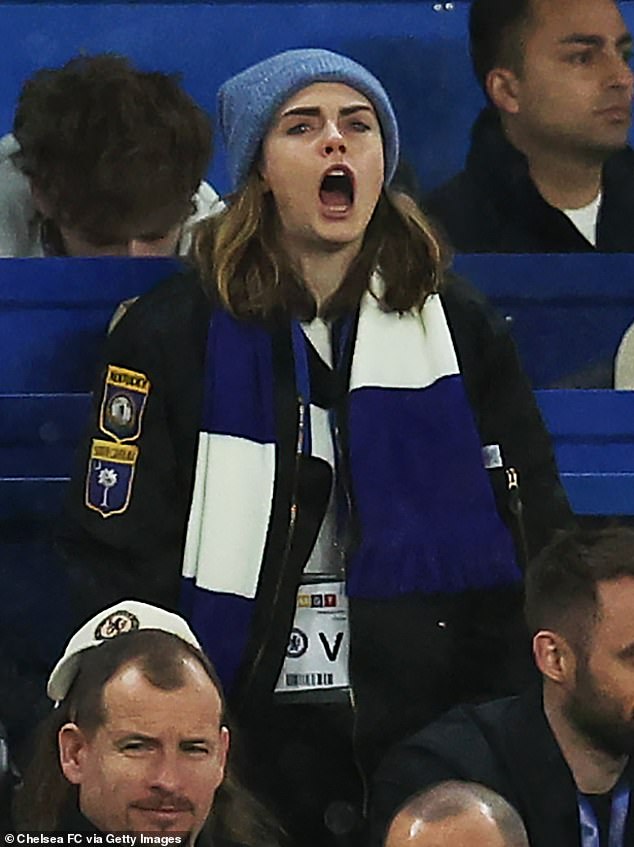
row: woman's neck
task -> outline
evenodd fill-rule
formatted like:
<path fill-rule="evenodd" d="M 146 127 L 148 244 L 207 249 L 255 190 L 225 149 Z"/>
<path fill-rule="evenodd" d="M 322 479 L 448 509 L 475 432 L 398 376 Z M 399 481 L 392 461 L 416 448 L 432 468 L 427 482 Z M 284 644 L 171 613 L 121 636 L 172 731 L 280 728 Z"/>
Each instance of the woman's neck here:
<path fill-rule="evenodd" d="M 291 255 L 291 261 L 308 289 L 315 299 L 318 311 L 327 300 L 339 289 L 345 278 L 351 265 L 359 251 L 360 245 L 355 242 L 327 252 L 323 250 L 303 250 L 297 255 Z"/>

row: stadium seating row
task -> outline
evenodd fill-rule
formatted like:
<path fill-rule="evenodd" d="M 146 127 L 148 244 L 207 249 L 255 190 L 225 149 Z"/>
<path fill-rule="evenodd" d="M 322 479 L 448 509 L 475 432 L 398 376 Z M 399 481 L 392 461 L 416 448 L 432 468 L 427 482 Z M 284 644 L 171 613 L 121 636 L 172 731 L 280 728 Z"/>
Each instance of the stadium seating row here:
<path fill-rule="evenodd" d="M 84 427 L 99 350 L 109 318 L 117 303 L 126 297 L 143 292 L 175 269 L 177 260 L 80 259 L 4 260 L 0 260 L 0 441 L 0 519 L 14 523 L 47 523 L 58 514 L 64 486 L 73 466 L 73 453 Z M 526 368 L 539 391 L 537 396 L 555 443 L 560 468 L 574 508 L 579 514 L 634 514 L 634 392 L 546 390 L 556 384 L 564 386 L 611 369 L 618 342 L 634 315 L 634 294 L 629 281 L 634 270 L 633 256 L 568 255 L 564 256 L 466 256 L 459 259 L 456 267 L 482 288 L 512 324 Z"/>
<path fill-rule="evenodd" d="M 234 1 L 216 3 L 60 3 L 0 3 L 0 31 L 5 33 L 0 59 L 0 127 L 6 132 L 11 126 L 17 94 L 24 80 L 42 66 L 56 67 L 80 51 L 93 52 L 111 51 L 129 55 L 139 66 L 181 73 L 186 88 L 214 116 L 216 93 L 221 83 L 239 70 L 278 51 L 296 47 L 319 46 L 346 53 L 364 64 L 382 80 L 395 106 L 401 128 L 404 155 L 414 168 L 424 190 L 431 189 L 460 169 L 467 147 L 470 127 L 484 100 L 471 71 L 466 34 L 469 3 L 428 0 L 384 0 L 370 3 L 327 0 L 311 3 L 263 1 L 248 3 Z M 221 193 L 228 188 L 223 151 L 218 145 L 209 179 Z M 634 0 L 621 3 L 626 22 L 634 25 Z"/>

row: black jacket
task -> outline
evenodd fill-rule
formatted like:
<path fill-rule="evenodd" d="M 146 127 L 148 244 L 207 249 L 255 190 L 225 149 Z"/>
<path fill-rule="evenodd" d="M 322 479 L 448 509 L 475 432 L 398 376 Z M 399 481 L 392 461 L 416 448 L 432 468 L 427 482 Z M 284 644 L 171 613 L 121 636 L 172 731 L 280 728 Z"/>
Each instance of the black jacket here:
<path fill-rule="evenodd" d="M 596 249 L 587 241 L 564 213 L 548 204 L 541 196 L 530 177 L 527 159 L 505 138 L 498 114 L 489 107 L 480 114 L 472 130 L 471 147 L 467 157 L 465 169 L 427 197 L 423 206 L 441 224 L 455 249 L 465 253 L 495 252 L 506 253 L 634 252 L 634 151 L 628 147 L 610 157 L 605 164 L 603 174 L 603 198 L 598 220 Z"/>
<path fill-rule="evenodd" d="M 84 505 L 84 491 L 90 439 L 104 437 L 97 424 L 104 382 L 97 387 L 89 433 L 71 489 L 62 543 L 68 559 L 73 563 L 84 617 L 126 596 L 177 608 L 182 554 L 191 493 L 201 409 L 205 348 L 211 308 L 194 275 L 173 278 L 136 302 L 108 339 L 104 361 L 146 374 L 152 383 L 138 446 L 139 456 L 130 503 L 125 512 L 105 518 Z M 532 554 L 544 545 L 554 529 L 571 521 L 568 506 L 557 476 L 550 443 L 505 324 L 486 305 L 481 295 L 461 280 L 449 280 L 442 296 L 467 389 L 483 444 L 500 444 L 507 465 L 518 468 L 522 490 L 527 546 Z M 299 482 L 299 515 L 290 557 L 280 574 L 280 555 L 288 530 L 289 498 L 294 474 L 297 412 L 293 375 L 277 373 L 276 397 L 279 451 L 271 524 L 243 672 L 231 697 L 234 707 L 255 709 L 272 691 L 279 671 L 293 615 L 297 585 L 321 520 L 327 499 L 320 460 L 303 458 Z M 374 709 L 390 710 L 390 700 L 365 683 L 372 672 L 387 680 L 381 669 L 406 663 L 412 685 L 422 686 L 418 666 L 429 658 L 418 646 L 421 619 L 455 610 L 457 618 L 463 615 L 452 600 L 440 600 L 442 611 L 423 612 L 424 598 L 405 598 L 404 603 L 355 601 L 351 606 L 351 675 L 359 679 L 359 736 L 373 734 L 363 726 L 376 723 Z M 501 517 L 516 529 L 503 468 L 491 471 Z M 498 610 L 520 617 L 517 596 L 512 603 L 503 591 L 496 607 L 486 610 L 489 630 L 496 631 Z M 401 726 L 394 712 L 390 722 L 396 739 L 418 725 L 413 695 L 404 698 L 411 713 Z M 291 343 L 286 332 L 274 334 L 274 349 Z M 406 623 L 412 631 L 405 644 L 400 632 Z M 381 651 L 367 652 L 375 638 Z M 439 702 L 431 717 L 447 706 Z"/>
<path fill-rule="evenodd" d="M 106 834 L 85 817 L 79 809 L 74 804 L 63 813 L 63 815 L 55 831 L 66 834 L 75 833 L 91 836 L 101 836 L 103 840 L 91 843 L 106 844 Z M 197 837 L 195 843 L 196 847 L 244 847 L 235 842 L 231 842 L 213 837 L 209 831 L 210 827 L 206 823 Z M 82 843 L 89 843 L 86 838 Z M 116 833 L 119 837 L 122 833 Z"/>
<path fill-rule="evenodd" d="M 409 797 L 437 783 L 447 780 L 471 781 L 483 784 L 505 797 L 518 811 L 526 826 L 531 847 L 579 847 L 580 839 L 576 789 L 572 774 L 553 735 L 542 708 L 540 687 L 535 687 L 518 697 L 508 698 L 480 705 L 458 707 L 390 751 L 375 775 L 371 801 L 371 844 L 375 847 L 381 844 L 386 829 L 394 815 Z M 634 808 L 630 807 L 625 845 L 634 844 Z M 631 779 L 634 775 L 634 761 L 627 766 Z"/>

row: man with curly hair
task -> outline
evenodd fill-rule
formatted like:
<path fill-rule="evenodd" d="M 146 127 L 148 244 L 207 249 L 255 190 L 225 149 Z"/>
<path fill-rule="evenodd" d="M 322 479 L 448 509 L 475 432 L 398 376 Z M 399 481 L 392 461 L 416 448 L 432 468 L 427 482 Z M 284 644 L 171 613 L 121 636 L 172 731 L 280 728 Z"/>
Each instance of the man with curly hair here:
<path fill-rule="evenodd" d="M 157 256 L 186 252 L 189 231 L 195 221 L 219 210 L 222 205 L 215 191 L 202 178 L 210 161 L 212 133 L 208 115 L 187 95 L 174 75 L 137 70 L 125 57 L 106 54 L 73 58 L 60 68 L 40 70 L 22 86 L 11 133 L 0 139 L 0 256 L 15 257 L 118 255 Z"/>

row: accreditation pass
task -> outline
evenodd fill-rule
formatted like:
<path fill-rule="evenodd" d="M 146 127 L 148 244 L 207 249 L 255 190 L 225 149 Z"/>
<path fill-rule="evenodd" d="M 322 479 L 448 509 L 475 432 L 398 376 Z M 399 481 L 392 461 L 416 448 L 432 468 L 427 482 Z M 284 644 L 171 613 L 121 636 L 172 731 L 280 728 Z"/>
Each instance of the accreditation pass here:
<path fill-rule="evenodd" d="M 281 672 L 275 689 L 276 693 L 305 691 L 319 689 L 340 689 L 349 687 L 348 659 L 349 655 L 349 629 L 348 600 L 343 579 L 337 581 L 302 584 L 298 590 L 295 615 Z"/>

